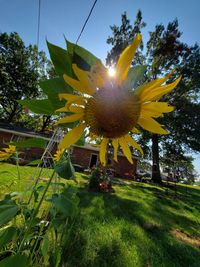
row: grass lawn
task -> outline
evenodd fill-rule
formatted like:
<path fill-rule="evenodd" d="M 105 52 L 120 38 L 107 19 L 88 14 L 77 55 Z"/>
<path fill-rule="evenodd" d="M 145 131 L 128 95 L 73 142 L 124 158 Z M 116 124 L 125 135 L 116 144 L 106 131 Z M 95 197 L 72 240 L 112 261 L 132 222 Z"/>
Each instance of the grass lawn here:
<path fill-rule="evenodd" d="M 110 194 L 104 193 L 89 193 L 86 186 L 88 182 L 88 177 L 77 172 L 77 177 L 79 189 L 80 207 L 80 214 L 77 220 L 67 249 L 66 258 L 66 266 L 71 267 L 177 267 L 200 267 L 200 261 L 200 188 L 196 187 L 179 185 L 178 187 L 178 196 L 176 199 L 172 190 L 166 195 L 166 189 L 148 184 L 119 180 L 114 180 L 114 185 L 115 193 Z M 20 167 L 21 181 L 18 180 L 16 166 L 5 164 L 0 164 L 0 184 L 1 192 L 15 191 L 22 190 L 30 183 L 30 178 L 28 179 L 33 171 L 32 167 Z"/>

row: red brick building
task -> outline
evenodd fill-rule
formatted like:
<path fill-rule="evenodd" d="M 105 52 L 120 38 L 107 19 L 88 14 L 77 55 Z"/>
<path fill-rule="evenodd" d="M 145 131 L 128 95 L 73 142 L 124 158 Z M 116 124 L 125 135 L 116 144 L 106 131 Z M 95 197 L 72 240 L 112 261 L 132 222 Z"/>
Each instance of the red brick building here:
<path fill-rule="evenodd" d="M 87 144 L 83 146 L 75 146 L 77 145 L 72 146 L 70 150 L 71 158 L 72 163 L 80 166 L 84 169 L 88 169 L 93 167 L 99 165 L 99 147 L 95 145 Z M 0 124 L 0 146 L 2 147 L 6 142 L 15 141 L 20 141 L 28 138 L 37 137 L 45 140 L 48 142 L 51 138 L 48 136 L 42 135 L 29 130 L 24 129 L 20 129 L 10 125 L 4 125 Z M 130 164 L 126 158 L 123 154 L 119 152 L 118 157 L 118 162 L 112 161 L 112 157 L 108 157 L 108 163 L 109 167 L 115 172 L 115 176 L 122 177 L 133 178 L 136 172 L 137 168 L 137 157 L 134 157 L 134 165 Z M 44 152 L 44 150 L 40 148 L 28 148 L 24 150 L 23 159 L 28 161 L 29 160 L 33 160 L 41 158 Z M 57 148 L 57 144 L 56 142 L 51 153 L 54 154 Z"/>
<path fill-rule="evenodd" d="M 94 145 L 89 144 L 85 144 L 85 146 L 72 146 L 71 159 L 72 163 L 80 165 L 84 167 L 85 168 L 91 168 L 94 166 L 99 165 L 99 147 Z M 121 153 L 119 153 L 118 156 L 118 162 L 113 161 L 112 158 L 110 161 L 108 158 L 108 161 L 109 167 L 113 169 L 116 176 L 121 177 L 128 177 L 130 178 L 134 176 L 136 172 L 137 166 L 137 160 L 136 156 L 133 160 L 134 160 L 134 164 L 133 165 L 129 163 L 126 157 Z"/>

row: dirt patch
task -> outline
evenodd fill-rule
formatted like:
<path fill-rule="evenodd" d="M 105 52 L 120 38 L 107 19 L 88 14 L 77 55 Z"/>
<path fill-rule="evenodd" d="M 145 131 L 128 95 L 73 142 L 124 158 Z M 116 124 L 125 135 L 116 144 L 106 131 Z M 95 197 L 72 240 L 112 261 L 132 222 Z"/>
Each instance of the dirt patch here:
<path fill-rule="evenodd" d="M 189 244 L 198 248 L 200 248 L 200 238 L 189 235 L 180 230 L 176 229 L 175 229 L 171 231 L 171 234 L 177 239 L 184 242 Z"/>

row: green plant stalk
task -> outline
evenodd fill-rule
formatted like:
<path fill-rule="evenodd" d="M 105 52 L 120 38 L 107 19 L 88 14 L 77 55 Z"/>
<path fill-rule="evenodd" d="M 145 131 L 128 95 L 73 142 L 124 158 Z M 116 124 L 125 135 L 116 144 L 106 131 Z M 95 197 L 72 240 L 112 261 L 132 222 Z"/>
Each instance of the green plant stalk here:
<path fill-rule="evenodd" d="M 46 186 L 42 196 L 34 212 L 33 211 L 33 216 L 34 218 L 37 214 L 41 206 L 45 196 L 52 181 L 54 177 L 55 171 L 56 170 L 54 170 Z"/>
<path fill-rule="evenodd" d="M 16 155 L 16 163 L 18 176 L 18 179 L 21 180 L 21 178 L 19 168 L 19 157 L 17 152 Z"/>
<path fill-rule="evenodd" d="M 41 227 L 39 232 L 38 237 L 33 247 L 30 257 L 30 267 L 35 265 L 32 264 L 34 264 L 33 259 L 33 255 L 34 257 L 35 250 L 38 244 L 39 240 L 39 238 L 43 230 L 44 226 L 43 224 L 42 227 Z"/>
<path fill-rule="evenodd" d="M 39 178 L 43 170 L 43 167 L 41 167 L 40 171 L 37 178 L 35 183 L 31 192 L 31 194 L 28 201 L 28 204 L 30 204 L 30 202 L 33 196 L 34 192 L 35 189 L 39 181 Z"/>
<path fill-rule="evenodd" d="M 33 220 L 36 216 L 37 215 L 40 208 L 44 200 L 45 196 L 52 181 L 55 173 L 55 170 L 54 170 L 47 184 L 40 200 L 35 210 L 34 211 L 30 220 L 30 222 L 24 234 L 24 236 L 19 247 L 18 252 L 20 252 L 22 246 L 27 236 L 27 234 L 29 231 L 29 230 L 32 226 Z"/>

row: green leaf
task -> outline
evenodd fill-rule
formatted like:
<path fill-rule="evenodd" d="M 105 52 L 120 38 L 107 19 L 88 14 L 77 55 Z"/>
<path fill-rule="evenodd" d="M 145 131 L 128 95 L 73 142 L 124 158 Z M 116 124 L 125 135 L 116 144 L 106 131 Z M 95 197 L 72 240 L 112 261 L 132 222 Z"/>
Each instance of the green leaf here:
<path fill-rule="evenodd" d="M 73 58 L 76 62 L 79 67 L 82 67 L 78 65 L 78 59 L 76 59 L 76 55 L 83 59 L 90 67 L 94 65 L 99 59 L 90 52 L 82 47 L 77 45 L 77 44 L 72 43 L 65 39 L 66 41 L 67 47 L 69 54 L 74 55 L 75 55 L 75 58 Z M 85 69 L 84 66 L 83 69 Z"/>
<path fill-rule="evenodd" d="M 47 141 L 43 139 L 35 137 L 34 138 L 30 138 L 26 140 L 17 142 L 11 142 L 8 144 L 13 145 L 17 147 L 26 148 L 38 147 L 36 148 L 45 148 L 47 143 Z"/>
<path fill-rule="evenodd" d="M 7 243 L 11 241 L 16 234 L 17 233 L 17 229 L 15 227 L 11 226 L 12 227 L 9 227 L 5 229 L 0 231 L 0 248 L 1 248 L 7 244 Z"/>
<path fill-rule="evenodd" d="M 74 178 L 74 173 L 75 171 L 71 162 L 70 158 L 66 159 L 64 156 L 61 160 L 54 164 L 54 168 L 56 172 L 61 178 L 68 179 Z"/>
<path fill-rule="evenodd" d="M 52 44 L 47 41 L 47 45 L 49 50 L 50 56 L 55 68 L 57 74 L 61 77 L 63 77 L 63 74 L 66 74 L 72 77 L 71 61 L 71 57 L 67 51 L 57 46 Z"/>
<path fill-rule="evenodd" d="M 62 193 L 52 199 L 52 201 L 57 210 L 63 214 L 67 217 L 72 217 L 77 214 L 78 208 L 79 199 L 77 196 L 77 188 L 73 186 L 69 186 L 65 188 Z"/>
<path fill-rule="evenodd" d="M 40 82 L 40 86 L 45 94 L 49 97 L 48 98 L 55 110 L 65 105 L 66 101 L 60 101 L 58 95 L 60 93 L 72 93 L 73 91 L 73 89 L 68 85 L 64 82 L 63 78 L 53 78 L 48 80 Z"/>
<path fill-rule="evenodd" d="M 49 252 L 48 254 L 49 250 L 49 246 L 50 248 L 49 244 L 49 240 L 47 235 L 45 235 L 42 242 L 41 249 L 42 254 L 44 259 L 45 265 L 45 267 L 48 263 L 49 259 Z"/>
<path fill-rule="evenodd" d="M 146 73 L 146 66 L 142 65 L 140 66 L 136 66 L 130 69 L 127 76 L 126 80 L 124 82 L 124 87 L 127 89 L 133 89 L 137 87 L 138 87 L 139 83 L 143 78 L 144 76 L 145 71 Z"/>
<path fill-rule="evenodd" d="M 25 255 L 19 254 L 15 254 L 17 255 L 6 257 L 8 258 L 3 259 L 0 263 L 0 267 L 27 267 L 28 265 L 28 259 Z"/>
<path fill-rule="evenodd" d="M 15 204 L 4 204 L 6 205 L 1 205 L 0 208 L 0 226 L 9 222 L 10 221 L 16 216 L 19 209 L 19 207 Z"/>
<path fill-rule="evenodd" d="M 65 183 L 59 182 L 53 182 L 52 181 L 51 186 L 58 186 L 65 187 Z"/>
<path fill-rule="evenodd" d="M 27 164 L 25 165 L 29 166 L 29 165 L 33 166 L 38 165 L 44 162 L 40 159 L 36 159 L 38 160 L 34 160 L 30 162 Z"/>
<path fill-rule="evenodd" d="M 19 103 L 25 107 L 29 108 L 31 111 L 37 114 L 50 115 L 55 115 L 55 109 L 52 105 L 50 101 L 47 99 L 40 99 L 38 100 L 18 100 Z"/>

